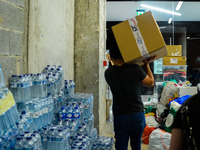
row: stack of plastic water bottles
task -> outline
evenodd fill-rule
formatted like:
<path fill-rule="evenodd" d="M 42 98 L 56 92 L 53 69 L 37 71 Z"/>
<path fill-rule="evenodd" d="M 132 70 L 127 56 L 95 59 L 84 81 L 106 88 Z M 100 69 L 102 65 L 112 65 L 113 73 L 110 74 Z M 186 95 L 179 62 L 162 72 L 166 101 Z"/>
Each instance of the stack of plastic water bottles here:
<path fill-rule="evenodd" d="M 10 81 L 10 89 L 13 94 L 15 100 L 17 103 L 19 113 L 20 112 L 24 110 L 28 111 L 33 119 L 34 122 L 38 130 L 45 126 L 53 122 L 54 116 L 54 114 L 58 114 L 60 110 L 61 106 L 65 105 L 65 96 L 63 91 L 62 91 L 64 87 L 64 72 L 61 66 L 58 66 L 58 69 L 54 64 L 51 68 L 48 64 L 46 68 L 45 68 L 43 73 L 32 74 L 20 75 L 13 75 Z"/>
<path fill-rule="evenodd" d="M 70 134 L 69 130 L 66 126 L 62 126 L 50 125 L 51 126 L 44 127 L 40 132 L 40 133 L 42 140 L 43 150 L 70 150 L 69 145 L 69 140 Z"/>
<path fill-rule="evenodd" d="M 98 136 L 97 137 L 93 145 L 92 150 L 112 150 L 113 149 L 113 145 L 114 141 L 113 137 Z"/>
<path fill-rule="evenodd" d="M 16 135 L 18 134 L 16 123 L 20 120 L 15 103 L 15 102 L 11 93 L 5 86 L 3 74 L 1 66 L 1 63 L 0 66 L 0 149 L 11 149 L 14 147 Z"/>
<path fill-rule="evenodd" d="M 27 150 L 43 150 L 41 141 L 41 137 L 39 133 L 38 132 L 38 131 L 31 132 L 27 131 L 23 134 L 19 134 L 16 139 L 16 142 L 14 146 L 14 150 L 24 150 L 22 149 Z"/>

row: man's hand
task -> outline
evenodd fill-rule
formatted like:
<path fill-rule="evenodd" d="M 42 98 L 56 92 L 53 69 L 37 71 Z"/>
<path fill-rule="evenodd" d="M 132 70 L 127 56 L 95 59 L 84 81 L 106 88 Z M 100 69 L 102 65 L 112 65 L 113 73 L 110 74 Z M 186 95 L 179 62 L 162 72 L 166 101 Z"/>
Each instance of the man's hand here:
<path fill-rule="evenodd" d="M 149 58 L 144 60 L 144 63 L 147 64 L 148 64 L 152 61 L 158 56 L 156 55 L 153 56 Z"/>

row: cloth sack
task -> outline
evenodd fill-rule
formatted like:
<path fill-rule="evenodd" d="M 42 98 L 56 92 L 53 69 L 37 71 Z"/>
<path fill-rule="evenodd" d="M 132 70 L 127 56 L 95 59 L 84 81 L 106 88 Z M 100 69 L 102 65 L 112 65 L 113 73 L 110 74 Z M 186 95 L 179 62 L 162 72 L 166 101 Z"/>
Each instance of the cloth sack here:
<path fill-rule="evenodd" d="M 164 131 L 160 129 L 155 129 L 150 135 L 149 139 L 149 143 L 148 148 L 147 150 L 168 150 L 170 146 L 171 134 Z"/>

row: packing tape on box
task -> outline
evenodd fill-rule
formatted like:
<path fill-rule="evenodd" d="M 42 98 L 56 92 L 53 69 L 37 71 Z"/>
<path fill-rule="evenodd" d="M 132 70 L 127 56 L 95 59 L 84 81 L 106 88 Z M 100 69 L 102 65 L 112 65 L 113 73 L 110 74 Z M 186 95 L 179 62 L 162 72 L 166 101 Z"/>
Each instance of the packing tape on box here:
<path fill-rule="evenodd" d="M 136 40 L 136 42 L 142 57 L 144 57 L 146 59 L 152 56 L 149 55 L 149 54 L 144 41 L 138 26 L 137 27 L 137 22 L 136 18 L 133 18 L 128 20 L 129 22 L 129 24 L 132 30 L 134 36 Z"/>
<path fill-rule="evenodd" d="M 13 106 L 15 105 L 15 102 L 13 96 L 11 92 L 9 92 L 7 96 L 5 96 L 7 97 L 1 100 L 0 101 L 0 115 L 2 115 L 4 113 Z"/>

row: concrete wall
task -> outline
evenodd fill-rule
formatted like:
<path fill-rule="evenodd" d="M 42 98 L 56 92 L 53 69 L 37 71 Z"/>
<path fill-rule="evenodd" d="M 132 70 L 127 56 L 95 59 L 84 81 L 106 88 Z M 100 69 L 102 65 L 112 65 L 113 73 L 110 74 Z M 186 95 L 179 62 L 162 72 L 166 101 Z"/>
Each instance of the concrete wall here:
<path fill-rule="evenodd" d="M 0 0 L 0 62 L 2 66 L 4 77 L 5 82 L 6 86 L 8 86 L 10 77 L 14 74 L 22 74 L 27 73 L 27 36 L 28 14 L 28 2 L 24 0 Z"/>
<path fill-rule="evenodd" d="M 65 79 L 74 79 L 74 0 L 67 0 L 63 1 L 53 0 L 34 0 L 30 2 L 29 22 L 28 57 L 28 72 L 33 73 L 41 72 L 47 64 L 52 65 L 62 65 L 65 72 Z"/>
<path fill-rule="evenodd" d="M 105 59 L 105 18 L 105 0 L 99 0 L 101 1 L 93 0 L 76 0 L 75 3 L 75 62 L 75 74 L 76 92 L 89 93 L 94 94 L 94 104 L 93 113 L 95 117 L 95 127 L 100 131 L 99 133 L 101 134 L 103 123 L 106 119 L 105 118 L 106 113 L 105 108 L 105 92 L 106 94 L 105 82 L 103 74 L 104 74 L 103 61 L 101 61 Z"/>

